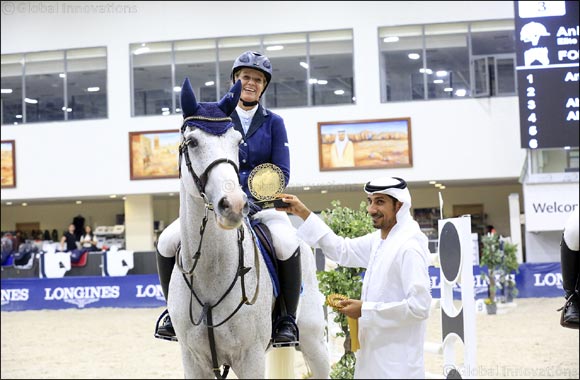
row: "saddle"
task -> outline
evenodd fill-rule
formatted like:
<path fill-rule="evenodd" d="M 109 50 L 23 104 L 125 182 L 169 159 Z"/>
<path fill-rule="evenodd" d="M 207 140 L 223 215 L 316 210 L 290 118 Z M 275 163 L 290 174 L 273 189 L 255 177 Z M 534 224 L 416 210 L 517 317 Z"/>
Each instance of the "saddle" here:
<path fill-rule="evenodd" d="M 277 263 L 274 245 L 273 246 L 271 233 L 267 225 L 258 220 L 250 220 L 250 224 L 253 232 L 257 238 L 258 247 L 264 259 L 273 284 L 275 298 L 278 299 L 278 295 L 280 294 L 280 287 L 277 272 Z"/>

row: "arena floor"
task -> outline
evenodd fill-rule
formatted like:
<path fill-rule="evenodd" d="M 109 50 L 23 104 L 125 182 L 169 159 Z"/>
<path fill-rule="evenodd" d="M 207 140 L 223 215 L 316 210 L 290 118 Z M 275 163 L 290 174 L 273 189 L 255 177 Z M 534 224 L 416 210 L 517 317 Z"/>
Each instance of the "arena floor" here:
<path fill-rule="evenodd" d="M 76 309 L 9 312 L 1 312 L 1 379 L 8 379 L 84 379 L 88 378 L 113 379 L 183 378 L 179 347 L 177 343 L 158 340 L 152 337 L 154 324 L 162 309 L 158 308 L 129 309 L 125 308 L 91 308 L 80 310 Z M 535 378 L 579 378 L 579 331 L 560 327 L 558 309 L 563 303 L 563 298 L 526 298 L 515 300 L 513 307 L 500 307 L 497 315 L 476 314 L 477 344 L 477 365 L 471 372 L 476 378 Z M 427 340 L 434 343 L 441 337 L 440 314 L 438 309 L 433 309 L 428 325 Z M 443 360 L 441 356 L 425 352 L 426 373 L 443 375 Z M 295 378 L 302 378 L 308 372 L 301 357 L 298 353 L 295 359 Z M 341 341 L 333 338 L 330 343 L 331 356 L 336 360 L 341 354 Z M 462 344 L 456 344 L 456 356 L 458 361 L 462 361 Z M 232 372 L 228 378 L 236 378 Z"/>

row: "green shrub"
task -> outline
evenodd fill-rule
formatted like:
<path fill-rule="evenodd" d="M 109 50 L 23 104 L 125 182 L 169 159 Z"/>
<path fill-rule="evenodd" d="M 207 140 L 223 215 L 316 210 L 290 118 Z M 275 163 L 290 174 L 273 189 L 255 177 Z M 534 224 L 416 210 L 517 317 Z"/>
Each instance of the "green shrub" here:
<path fill-rule="evenodd" d="M 331 203 L 332 208 L 321 212 L 321 218 L 339 236 L 351 238 L 362 236 L 374 231 L 371 218 L 367 214 L 365 201 L 361 202 L 358 210 L 342 207 L 340 201 L 334 199 Z M 325 297 L 334 293 L 342 294 L 353 299 L 360 299 L 362 287 L 362 268 L 347 268 L 339 265 L 334 271 L 323 271 L 317 273 L 320 290 Z M 333 367 L 330 375 L 332 379 L 352 379 L 354 374 L 354 368 L 356 361 L 355 356 L 351 349 L 351 342 L 347 319 L 343 314 L 338 313 L 334 320 L 342 330 L 336 335 L 345 338 L 344 346 L 345 352 L 341 358 Z"/>

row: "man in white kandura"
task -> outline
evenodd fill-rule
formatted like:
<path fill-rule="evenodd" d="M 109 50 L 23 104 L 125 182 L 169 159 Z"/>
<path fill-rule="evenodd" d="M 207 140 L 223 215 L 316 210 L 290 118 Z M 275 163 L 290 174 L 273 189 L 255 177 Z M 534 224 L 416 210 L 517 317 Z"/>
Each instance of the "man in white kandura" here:
<path fill-rule="evenodd" d="M 411 197 L 405 180 L 395 177 L 384 177 L 368 182 L 364 187 L 368 202 L 367 210 L 377 231 L 361 237 L 351 239 L 337 236 L 318 216 L 313 213 L 294 195 L 282 194 L 282 200 L 291 205 L 283 209 L 300 217 L 305 221 L 298 229 L 298 236 L 313 247 L 320 247 L 325 255 L 342 266 L 351 267 L 363 267 L 367 269 L 363 281 L 361 300 L 348 299 L 342 301 L 340 312 L 352 318 L 358 318 L 360 348 L 356 353 L 355 378 L 425 378 L 424 358 L 423 354 L 427 322 L 431 305 L 430 280 L 428 272 L 429 260 L 428 240 L 410 214 Z"/>

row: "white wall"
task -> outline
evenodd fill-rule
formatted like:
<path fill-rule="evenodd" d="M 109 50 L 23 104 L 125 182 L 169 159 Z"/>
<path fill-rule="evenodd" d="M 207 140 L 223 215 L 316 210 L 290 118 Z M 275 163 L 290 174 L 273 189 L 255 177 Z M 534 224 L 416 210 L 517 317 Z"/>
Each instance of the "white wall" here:
<path fill-rule="evenodd" d="M 13 189 L 1 189 L 2 200 L 17 200 L 117 194 L 152 194 L 178 191 L 178 179 L 130 181 L 128 132 L 179 128 L 181 116 L 130 117 L 130 88 L 129 43 L 212 37 L 353 28 L 355 53 L 355 77 L 357 105 L 347 105 L 273 110 L 285 117 L 292 153 L 292 176 L 289 186 L 361 183 L 383 172 L 375 170 L 318 172 L 317 122 L 398 117 L 412 117 L 413 168 L 388 171 L 411 181 L 470 179 L 518 178 L 525 158 L 525 151 L 519 148 L 519 122 L 517 97 L 454 100 L 421 101 L 380 104 L 377 32 L 380 26 L 494 19 L 513 17 L 513 2 L 490 2 L 244 2 L 242 10 L 240 2 L 14 2 L 14 14 L 3 8 L 1 23 L 1 44 L 2 54 L 98 46 L 106 46 L 108 54 L 108 87 L 109 119 L 2 126 L 2 140 L 16 140 L 17 187 Z M 92 165 L 95 180 L 88 184 L 73 175 L 82 172 L 87 161 Z M 252 15 L 249 22 L 245 15 Z"/>

